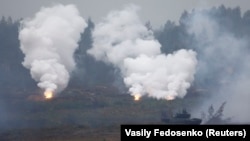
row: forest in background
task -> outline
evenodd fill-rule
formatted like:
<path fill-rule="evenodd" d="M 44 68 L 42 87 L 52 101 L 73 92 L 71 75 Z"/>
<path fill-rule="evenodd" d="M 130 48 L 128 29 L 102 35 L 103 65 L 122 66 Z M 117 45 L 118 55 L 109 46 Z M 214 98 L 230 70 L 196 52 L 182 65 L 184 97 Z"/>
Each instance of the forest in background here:
<path fill-rule="evenodd" d="M 27 69 L 22 66 L 22 63 L 24 56 L 20 49 L 20 45 L 18 37 L 19 27 L 21 20 L 13 21 L 11 17 L 2 17 L 0 21 L 0 74 L 0 86 L 1 90 L 0 97 L 8 97 L 9 92 L 14 89 L 18 90 L 37 89 L 36 84 L 32 79 Z M 92 46 L 92 39 L 91 30 L 95 27 L 95 23 L 90 19 L 88 19 L 88 26 L 82 35 L 79 43 L 79 47 L 75 52 L 74 56 L 77 66 L 77 68 L 72 72 L 69 87 L 79 88 L 97 85 L 114 85 L 123 89 L 125 89 L 122 83 L 122 78 L 119 79 L 118 70 L 116 70 L 110 65 L 97 61 L 85 52 Z M 194 10 L 190 12 L 184 11 L 180 19 L 178 24 L 168 20 L 162 27 L 154 31 L 155 37 L 162 45 L 161 49 L 166 55 L 180 49 L 192 49 L 196 51 L 199 59 L 203 52 L 197 48 L 198 45 L 194 35 L 188 33 L 188 26 L 189 18 L 196 12 Z M 238 38 L 243 38 L 248 40 L 250 36 L 250 10 L 242 14 L 239 7 L 233 8 L 227 8 L 222 5 L 219 7 L 214 7 L 205 11 L 217 22 L 221 29 L 220 30 L 228 32 Z M 223 66 L 214 66 L 213 69 L 207 71 L 202 77 L 195 80 L 193 87 L 208 89 L 209 87 L 218 86 L 221 78 L 217 75 L 221 73 Z M 148 29 L 153 29 L 150 22 L 144 23 Z M 224 66 L 229 64 L 220 64 Z M 216 61 L 216 59 L 210 59 L 212 60 Z"/>

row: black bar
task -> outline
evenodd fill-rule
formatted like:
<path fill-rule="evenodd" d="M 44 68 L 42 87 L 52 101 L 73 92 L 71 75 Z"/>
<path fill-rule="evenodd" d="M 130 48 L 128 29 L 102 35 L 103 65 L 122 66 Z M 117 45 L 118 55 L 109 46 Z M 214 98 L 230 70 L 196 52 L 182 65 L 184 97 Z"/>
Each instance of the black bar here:
<path fill-rule="evenodd" d="M 245 141 L 250 140 L 250 125 L 121 125 L 121 141 L 129 141 L 134 139 L 138 141 L 162 141 L 177 139 L 182 139 L 203 140 L 218 140 L 231 139 L 239 141 Z"/>

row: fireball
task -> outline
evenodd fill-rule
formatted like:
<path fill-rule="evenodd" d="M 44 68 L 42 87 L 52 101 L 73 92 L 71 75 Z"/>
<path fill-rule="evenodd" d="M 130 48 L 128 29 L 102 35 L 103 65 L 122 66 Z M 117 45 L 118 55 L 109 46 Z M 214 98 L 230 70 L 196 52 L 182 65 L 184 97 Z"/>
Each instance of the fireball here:
<path fill-rule="evenodd" d="M 44 93 L 44 95 L 45 99 L 49 99 L 53 98 L 53 91 L 49 90 L 46 90 Z"/>
<path fill-rule="evenodd" d="M 141 97 L 141 95 L 139 94 L 135 94 L 134 96 L 134 100 L 137 101 L 139 101 Z"/>

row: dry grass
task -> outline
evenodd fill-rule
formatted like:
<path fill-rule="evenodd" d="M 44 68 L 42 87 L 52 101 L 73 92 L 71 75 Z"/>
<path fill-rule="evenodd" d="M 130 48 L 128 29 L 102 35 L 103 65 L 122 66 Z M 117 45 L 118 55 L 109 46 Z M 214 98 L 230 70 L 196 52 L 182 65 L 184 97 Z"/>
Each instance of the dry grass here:
<path fill-rule="evenodd" d="M 87 90 L 69 89 L 67 90 L 58 97 L 49 101 L 38 101 L 25 98 L 13 99 L 9 99 L 3 100 L 8 104 L 10 104 L 8 116 L 9 117 L 6 122 L 8 126 L 19 126 L 20 130 L 6 130 L 2 132 L 0 131 L 0 141 L 120 141 L 120 125 L 128 123 L 130 124 L 137 123 L 135 124 L 159 123 L 161 119 L 161 111 L 169 107 L 173 107 L 177 109 L 181 107 L 188 107 L 188 104 L 196 102 L 192 99 L 177 100 L 169 102 L 164 100 L 159 100 L 148 98 L 143 98 L 139 101 L 134 101 L 130 95 L 116 93 L 115 89 L 101 88 L 85 91 Z"/>

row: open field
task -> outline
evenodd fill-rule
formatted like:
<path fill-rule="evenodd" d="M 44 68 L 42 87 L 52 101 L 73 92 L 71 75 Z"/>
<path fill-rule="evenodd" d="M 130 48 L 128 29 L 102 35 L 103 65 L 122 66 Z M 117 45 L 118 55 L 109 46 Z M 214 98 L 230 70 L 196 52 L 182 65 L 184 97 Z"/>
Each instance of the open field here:
<path fill-rule="evenodd" d="M 138 101 L 134 101 L 132 96 L 128 94 L 121 94 L 116 89 L 102 86 L 89 89 L 67 89 L 60 95 L 50 100 L 45 100 L 38 94 L 25 94 L 19 97 L 8 97 L 1 100 L 6 103 L 3 105 L 7 108 L 5 120 L 1 122 L 0 140 L 3 141 L 62 141 L 77 141 L 83 140 L 98 141 L 96 140 L 105 141 L 120 140 L 120 124 L 165 124 L 161 122 L 161 112 L 170 109 L 179 110 L 184 107 L 188 108 L 195 105 L 199 101 L 193 99 L 192 97 L 183 99 L 177 99 L 173 101 L 158 100 L 150 98 L 143 97 Z"/>

